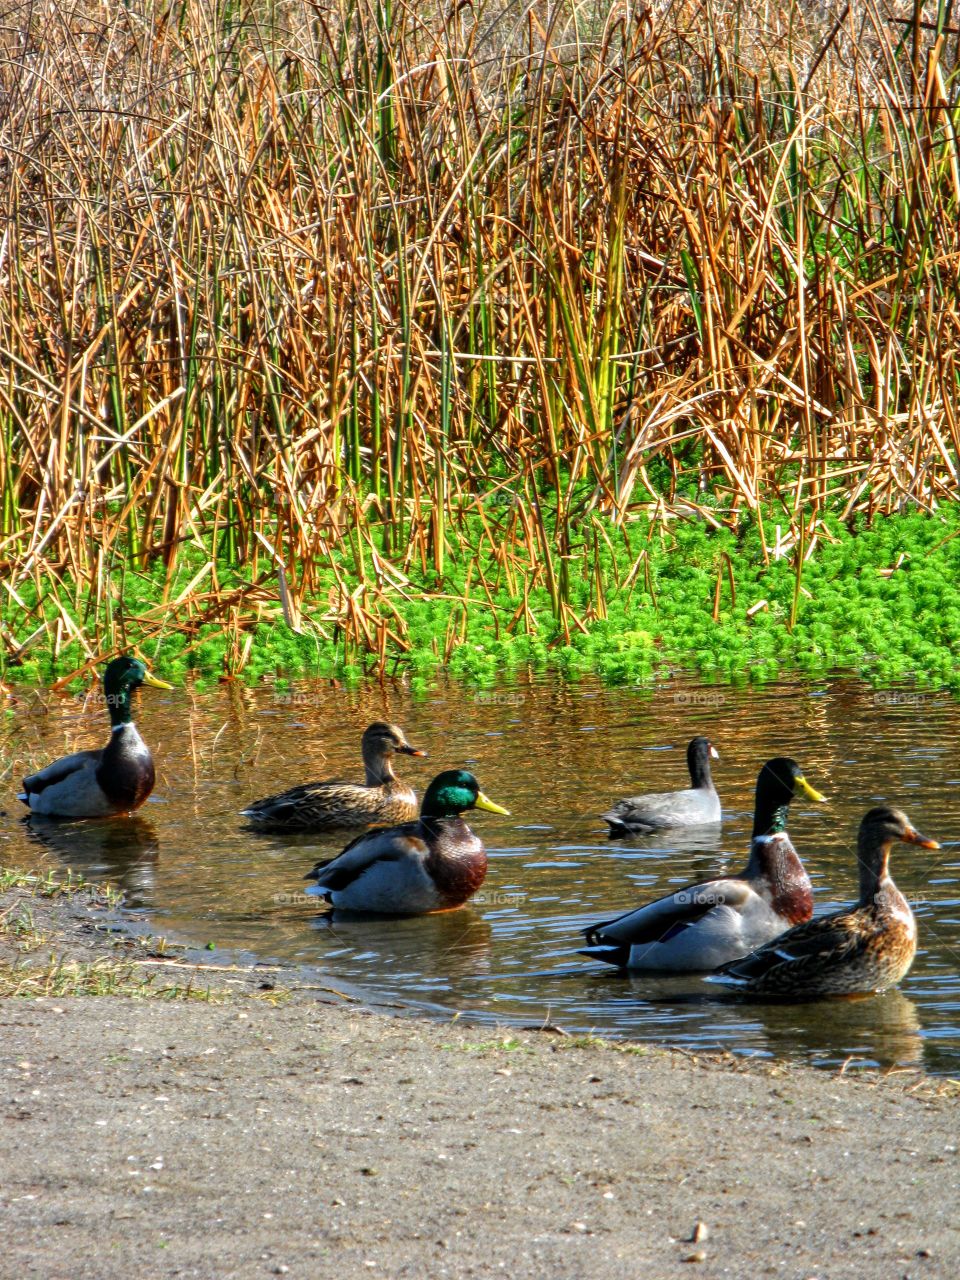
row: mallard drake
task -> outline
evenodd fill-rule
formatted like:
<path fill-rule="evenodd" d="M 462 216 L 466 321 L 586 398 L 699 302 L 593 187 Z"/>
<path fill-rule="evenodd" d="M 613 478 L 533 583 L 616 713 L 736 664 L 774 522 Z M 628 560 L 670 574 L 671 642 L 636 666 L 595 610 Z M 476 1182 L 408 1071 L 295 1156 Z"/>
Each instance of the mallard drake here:
<path fill-rule="evenodd" d="M 112 727 L 110 742 L 103 749 L 83 751 L 61 758 L 23 780 L 24 791 L 17 796 L 34 813 L 57 818 L 96 818 L 130 812 L 144 803 L 154 787 L 155 771 L 151 754 L 132 720 L 131 699 L 133 691 L 143 685 L 169 690 L 172 686 L 152 675 L 140 659 L 123 654 L 108 664 L 103 677 L 103 691 Z"/>
<path fill-rule="evenodd" d="M 406 822 L 417 817 L 417 797 L 412 788 L 396 778 L 390 758 L 396 753 L 418 757 L 426 756 L 425 752 L 410 745 L 401 729 L 396 725 L 378 721 L 370 724 L 362 735 L 361 748 L 366 777 L 364 784 L 333 780 L 306 783 L 279 794 L 255 802 L 241 812 L 252 824 L 276 829 L 314 831 Z"/>
<path fill-rule="evenodd" d="M 621 800 L 601 816 L 610 825 L 610 836 L 649 832 L 653 830 L 678 826 L 697 825 L 721 821 L 721 804 L 711 776 L 710 759 L 719 759 L 718 753 L 707 737 L 697 736 L 688 743 L 687 762 L 691 780 L 691 788 L 672 792 L 650 794 Z"/>
<path fill-rule="evenodd" d="M 819 803 L 825 798 L 808 784 L 798 764 L 790 758 L 773 758 L 762 767 L 757 779 L 753 831 L 747 866 L 740 875 L 694 884 L 614 919 L 583 930 L 590 945 L 581 953 L 622 968 L 667 971 L 707 971 L 743 955 L 812 915 L 812 892 L 810 880 L 785 830 L 789 804 L 798 792 Z"/>
<path fill-rule="evenodd" d="M 883 806 L 870 809 L 860 824 L 857 849 L 860 895 L 856 906 L 802 923 L 749 955 L 723 967 L 714 979 L 752 993 L 797 999 L 878 992 L 897 983 L 907 973 L 913 961 L 917 942 L 916 924 L 910 906 L 891 878 L 888 867 L 891 846 L 896 840 L 933 850 L 940 844 L 916 831 L 903 811 Z"/>
<path fill-rule="evenodd" d="M 319 862 L 305 878 L 316 880 L 305 892 L 322 897 L 337 908 L 381 914 L 420 914 L 460 907 L 481 885 L 487 872 L 487 856 L 482 842 L 459 816 L 463 811 L 476 808 L 507 816 L 509 812 L 483 795 L 473 774 L 465 770 L 448 770 L 435 777 L 425 793 L 418 820 L 385 830 L 372 831 L 357 838 L 332 860 Z"/>

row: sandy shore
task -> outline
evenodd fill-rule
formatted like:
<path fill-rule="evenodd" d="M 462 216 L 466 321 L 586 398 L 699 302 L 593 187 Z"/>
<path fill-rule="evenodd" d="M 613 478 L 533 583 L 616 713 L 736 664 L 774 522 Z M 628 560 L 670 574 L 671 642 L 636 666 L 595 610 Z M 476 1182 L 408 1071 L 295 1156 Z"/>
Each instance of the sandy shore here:
<path fill-rule="evenodd" d="M 850 1076 L 577 1039 L 384 1016 L 342 999 L 331 989 L 298 990 L 294 974 L 170 968 L 148 949 L 95 930 L 97 915 L 79 900 L 36 900 L 15 889 L 0 897 L 0 969 L 26 993 L 2 1001 L 3 1124 L 0 1128 L 0 1275 L 58 1280 L 173 1277 L 343 1276 L 601 1278 L 668 1277 L 955 1277 L 960 1274 L 957 1089 L 915 1073 Z M 51 953 L 82 963 L 86 984 L 120 991 L 113 995 L 34 994 L 71 988 L 48 967 Z M 194 999 L 162 992 L 190 982 Z M 194 997 L 209 986 L 215 1003 Z"/>

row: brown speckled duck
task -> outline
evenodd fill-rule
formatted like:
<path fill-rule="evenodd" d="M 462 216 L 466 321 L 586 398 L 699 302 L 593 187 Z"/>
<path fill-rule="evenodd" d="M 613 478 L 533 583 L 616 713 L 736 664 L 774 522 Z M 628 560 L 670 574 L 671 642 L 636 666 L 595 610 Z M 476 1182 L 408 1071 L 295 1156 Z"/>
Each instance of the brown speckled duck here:
<path fill-rule="evenodd" d="M 392 757 L 395 753 L 419 757 L 425 756 L 425 752 L 411 746 L 399 725 L 374 721 L 363 733 L 361 747 L 366 776 L 363 784 L 334 780 L 307 783 L 255 802 L 241 812 L 255 826 L 274 829 L 312 831 L 401 823 L 417 817 L 417 798 L 414 790 L 397 778 L 392 769 Z"/>
<path fill-rule="evenodd" d="M 939 849 L 938 843 L 916 831 L 903 811 L 883 806 L 869 810 L 859 826 L 858 843 L 860 898 L 856 906 L 803 923 L 745 958 L 724 966 L 714 978 L 751 993 L 802 1000 L 820 997 L 865 994 L 881 991 L 899 982 L 910 969 L 917 948 L 917 926 L 908 902 L 893 881 L 887 868 L 892 844 L 897 840 L 927 849 Z"/>
<path fill-rule="evenodd" d="M 487 857 L 483 844 L 459 815 L 472 807 L 504 815 L 509 812 L 483 795 L 473 774 L 465 770 L 448 770 L 435 777 L 425 793 L 418 820 L 389 829 L 368 832 L 349 844 L 337 858 L 318 863 L 306 878 L 317 881 L 305 891 L 323 898 L 336 908 L 381 914 L 421 914 L 458 908 L 480 887 L 486 875 Z"/>

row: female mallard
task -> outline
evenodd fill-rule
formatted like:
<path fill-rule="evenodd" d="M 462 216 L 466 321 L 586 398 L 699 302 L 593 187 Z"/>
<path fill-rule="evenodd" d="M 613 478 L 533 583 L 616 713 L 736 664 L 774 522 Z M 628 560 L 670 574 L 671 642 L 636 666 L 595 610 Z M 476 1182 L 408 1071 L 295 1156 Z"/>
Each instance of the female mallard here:
<path fill-rule="evenodd" d="M 888 865 L 891 847 L 895 840 L 937 850 L 940 844 L 916 831 L 903 811 L 883 806 L 870 810 L 861 821 L 858 835 L 859 901 L 856 906 L 803 923 L 744 958 L 725 966 L 715 978 L 753 993 L 798 999 L 877 992 L 895 984 L 908 972 L 915 955 L 917 939 L 916 925 L 911 909 L 889 874 Z"/>
<path fill-rule="evenodd" d="M 18 796 L 33 813 L 60 818 L 93 818 L 116 815 L 134 810 L 144 803 L 154 787 L 155 771 L 151 754 L 131 719 L 131 697 L 133 690 L 145 684 L 155 688 L 170 689 L 170 685 L 152 675 L 141 660 L 125 655 L 110 661 L 103 676 L 103 690 L 112 726 L 111 739 L 105 748 L 78 752 L 62 758 L 23 780 L 24 791 Z"/>
<path fill-rule="evenodd" d="M 322 897 L 337 908 L 382 914 L 419 914 L 458 908 L 481 886 L 487 871 L 487 856 L 482 842 L 459 816 L 464 811 L 475 807 L 506 816 L 509 812 L 484 796 L 473 774 L 464 770 L 448 770 L 435 777 L 425 793 L 418 820 L 386 830 L 370 831 L 349 844 L 337 858 L 318 863 L 306 878 L 318 881 L 305 892 Z"/>
<path fill-rule="evenodd" d="M 241 812 L 255 825 L 277 829 L 313 831 L 405 822 L 417 818 L 417 801 L 415 791 L 395 777 L 391 761 L 394 752 L 422 758 L 427 753 L 411 746 L 399 726 L 375 721 L 363 733 L 361 747 L 366 777 L 365 784 L 331 780 L 303 784 L 277 795 L 257 801 Z"/>
<path fill-rule="evenodd" d="M 797 762 L 786 758 L 775 758 L 767 762 L 758 774 L 753 831 L 748 863 L 741 875 L 694 884 L 613 920 L 584 929 L 589 945 L 582 953 L 622 968 L 667 971 L 706 971 L 744 955 L 812 915 L 812 884 L 785 830 L 789 804 L 799 791 L 815 802 L 825 799 L 806 782 Z"/>
<path fill-rule="evenodd" d="M 691 788 L 674 792 L 650 794 L 621 800 L 601 816 L 610 826 L 610 836 L 618 836 L 677 826 L 698 825 L 721 821 L 721 804 L 711 776 L 710 758 L 719 759 L 717 751 L 706 737 L 699 736 L 691 739 L 687 749 L 687 762 L 691 780 Z"/>

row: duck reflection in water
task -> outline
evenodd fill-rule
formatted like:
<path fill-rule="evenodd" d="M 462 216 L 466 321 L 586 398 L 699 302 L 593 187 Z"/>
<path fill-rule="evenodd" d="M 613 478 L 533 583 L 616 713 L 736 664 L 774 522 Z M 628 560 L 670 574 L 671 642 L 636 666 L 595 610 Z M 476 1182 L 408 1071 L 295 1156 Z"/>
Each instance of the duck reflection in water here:
<path fill-rule="evenodd" d="M 698 1048 L 721 1050 L 738 1043 L 748 1045 L 750 1051 L 778 1058 L 795 1056 L 799 1052 L 817 1064 L 835 1067 L 930 1067 L 924 1056 L 936 1048 L 935 1041 L 924 1042 L 920 1014 L 913 1000 L 896 987 L 877 995 L 836 997 L 803 1002 L 761 1001 L 741 992 L 711 988 L 708 996 L 691 990 L 690 975 L 650 975 L 639 973 L 598 975 L 600 986 L 622 1004 L 632 1001 L 670 1010 L 687 1033 L 695 1026 Z M 746 1021 L 753 1032 L 746 1039 L 742 1033 Z M 711 1047 L 711 1028 L 717 1039 Z"/>
<path fill-rule="evenodd" d="M 68 822 L 32 815 L 23 820 L 30 839 L 52 851 L 62 863 L 91 882 L 105 881 L 126 894 L 126 906 L 139 907 L 147 904 L 154 893 L 156 865 L 159 857 L 159 839 L 152 821 L 138 814 L 96 822 L 84 821 Z"/>
<path fill-rule="evenodd" d="M 613 849 L 620 850 L 641 849 L 650 854 L 690 854 L 703 853 L 716 857 L 722 846 L 722 824 L 718 821 L 689 827 L 666 827 L 655 831 L 633 832 L 619 837 L 614 845 L 602 846 L 605 850 Z"/>
<path fill-rule="evenodd" d="M 414 979 L 427 988 L 446 990 L 455 980 L 490 973 L 492 924 L 470 906 L 455 911 L 417 916 L 387 916 L 335 909 L 315 917 L 310 923 L 329 942 L 329 955 L 338 957 L 338 972 L 349 971 L 349 955 L 354 954 L 359 962 L 356 974 L 348 975 L 369 981 L 371 960 L 376 959 L 375 969 L 386 982 Z"/>
<path fill-rule="evenodd" d="M 765 1003 L 756 1007 L 757 1020 L 762 1024 L 772 1054 L 782 1056 L 791 1052 L 791 1046 L 801 1045 L 816 1061 L 839 1065 L 893 1067 L 924 1067 L 924 1048 L 919 1013 L 914 1002 L 899 989 L 893 988 L 879 995 L 846 997 L 799 1004 Z"/>

